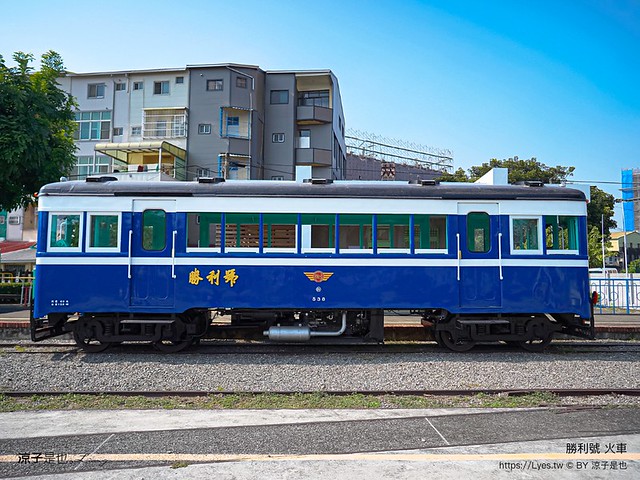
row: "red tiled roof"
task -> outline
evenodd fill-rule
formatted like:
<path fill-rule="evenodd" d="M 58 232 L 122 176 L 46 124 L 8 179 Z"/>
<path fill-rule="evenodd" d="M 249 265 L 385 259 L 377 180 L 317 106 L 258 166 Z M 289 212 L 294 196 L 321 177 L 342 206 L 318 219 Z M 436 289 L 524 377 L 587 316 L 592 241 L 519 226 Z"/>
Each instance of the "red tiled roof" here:
<path fill-rule="evenodd" d="M 0 243 L 0 253 L 6 253 L 19 250 L 25 249 L 35 245 L 35 242 L 21 241 L 5 241 Z"/>

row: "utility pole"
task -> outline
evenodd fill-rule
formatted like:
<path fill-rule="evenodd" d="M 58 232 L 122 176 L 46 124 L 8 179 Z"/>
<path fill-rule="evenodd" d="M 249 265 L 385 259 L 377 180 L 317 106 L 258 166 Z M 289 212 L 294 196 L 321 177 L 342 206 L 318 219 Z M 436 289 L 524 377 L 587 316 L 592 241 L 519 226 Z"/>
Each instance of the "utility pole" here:
<path fill-rule="evenodd" d="M 601 221 L 602 227 L 601 231 L 602 251 L 602 261 L 603 275 L 605 272 L 605 253 L 604 232 L 604 214 L 602 214 Z"/>

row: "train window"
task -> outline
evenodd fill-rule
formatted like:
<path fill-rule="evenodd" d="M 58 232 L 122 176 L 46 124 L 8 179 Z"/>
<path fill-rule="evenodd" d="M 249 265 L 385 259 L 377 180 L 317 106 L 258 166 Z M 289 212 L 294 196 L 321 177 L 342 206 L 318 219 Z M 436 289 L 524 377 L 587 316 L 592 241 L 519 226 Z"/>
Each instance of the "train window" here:
<path fill-rule="evenodd" d="M 485 253 L 489 251 L 491 246 L 490 238 L 490 218 L 488 214 L 484 212 L 471 212 L 467 214 L 467 249 L 471 252 Z"/>
<path fill-rule="evenodd" d="M 119 250 L 120 230 L 120 215 L 109 213 L 89 213 L 89 235 L 87 248 L 92 250 L 105 249 L 108 251 L 115 251 Z"/>
<path fill-rule="evenodd" d="M 511 252 L 515 254 L 542 254 L 541 221 L 540 217 L 511 217 Z"/>
<path fill-rule="evenodd" d="M 220 248 L 221 242 L 221 213 L 187 213 L 187 248 Z"/>
<path fill-rule="evenodd" d="M 385 251 L 400 249 L 407 251 L 410 247 L 410 215 L 377 215 L 377 227 L 376 231 L 377 249 Z"/>
<path fill-rule="evenodd" d="M 373 248 L 372 219 L 372 215 L 354 214 L 341 214 L 339 217 L 339 248 L 347 250 L 368 250 Z"/>
<path fill-rule="evenodd" d="M 335 214 L 302 214 L 302 250 L 307 251 L 311 250 L 316 252 L 321 251 L 329 252 L 333 251 L 335 243 Z"/>
<path fill-rule="evenodd" d="M 292 249 L 296 247 L 296 237 L 298 214 L 263 214 L 263 247 L 270 249 Z"/>
<path fill-rule="evenodd" d="M 49 225 L 49 251 L 81 251 L 82 222 L 82 215 L 79 213 L 51 213 Z"/>
<path fill-rule="evenodd" d="M 236 248 L 247 249 L 253 249 L 257 250 L 259 246 L 259 229 L 260 215 L 253 213 L 231 213 L 225 215 L 226 220 L 225 225 L 225 249 L 232 249 Z"/>
<path fill-rule="evenodd" d="M 545 216 L 545 232 L 547 252 L 552 254 L 555 253 L 578 253 L 578 221 L 577 217 L 569 216 Z"/>
<path fill-rule="evenodd" d="M 442 215 L 414 215 L 414 245 L 417 252 L 432 250 L 446 250 L 447 246 L 447 217 Z"/>
<path fill-rule="evenodd" d="M 165 249 L 166 245 L 166 214 L 164 210 L 156 209 L 151 209 L 143 211 L 142 236 L 142 246 L 144 250 L 151 251 L 161 251 Z"/>

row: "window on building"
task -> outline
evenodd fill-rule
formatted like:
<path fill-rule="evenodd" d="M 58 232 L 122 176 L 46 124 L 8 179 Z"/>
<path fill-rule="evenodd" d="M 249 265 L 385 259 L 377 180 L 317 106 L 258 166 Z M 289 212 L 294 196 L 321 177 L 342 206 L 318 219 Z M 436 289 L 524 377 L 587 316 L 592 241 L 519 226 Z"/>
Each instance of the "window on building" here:
<path fill-rule="evenodd" d="M 541 220 L 539 217 L 511 217 L 511 249 L 512 253 L 524 253 L 531 254 L 542 253 Z"/>
<path fill-rule="evenodd" d="M 118 214 L 99 214 L 89 213 L 89 235 L 87 248 L 92 249 L 106 249 L 119 250 L 120 231 L 119 228 L 120 223 Z"/>
<path fill-rule="evenodd" d="M 125 91 L 126 89 L 126 84 L 121 82 L 115 84 L 115 91 Z"/>
<path fill-rule="evenodd" d="M 113 132 L 113 136 L 122 136 L 123 134 L 123 127 L 114 127 Z"/>
<path fill-rule="evenodd" d="M 289 90 L 271 90 L 270 95 L 270 104 L 289 104 Z"/>
<path fill-rule="evenodd" d="M 198 127 L 198 134 L 211 134 L 211 124 L 199 124 Z"/>
<path fill-rule="evenodd" d="M 298 97 L 298 106 L 319 106 L 329 108 L 329 90 L 316 90 L 314 91 L 307 91 L 299 92 Z"/>
<path fill-rule="evenodd" d="M 74 140 L 98 140 L 109 139 L 111 127 L 111 112 L 107 111 L 98 111 L 94 112 L 76 112 L 75 119 L 78 127 L 74 133 Z"/>
<path fill-rule="evenodd" d="M 284 180 L 284 176 L 280 175 L 274 175 L 276 176 L 271 176 L 271 180 L 278 181 L 282 181 Z"/>
<path fill-rule="evenodd" d="M 131 135 L 134 136 L 141 136 L 142 132 L 142 127 L 140 126 L 132 126 L 131 129 Z"/>
<path fill-rule="evenodd" d="M 166 214 L 164 210 L 156 209 L 151 209 L 143 211 L 142 234 L 142 246 L 144 250 L 151 251 L 161 251 L 165 249 L 166 245 Z"/>
<path fill-rule="evenodd" d="M 305 129 L 303 130 L 299 130 L 298 135 L 299 133 L 298 140 L 298 144 L 297 148 L 310 148 L 310 130 Z"/>
<path fill-rule="evenodd" d="M 196 171 L 196 177 L 210 177 L 211 175 L 211 170 L 208 168 L 203 168 L 199 167 Z"/>
<path fill-rule="evenodd" d="M 10 215 L 8 218 L 8 224 L 11 225 L 20 225 L 21 223 L 22 217 L 18 215 Z"/>
<path fill-rule="evenodd" d="M 106 85 L 104 83 L 100 83 L 98 84 L 89 84 L 88 87 L 88 98 L 104 98 Z"/>
<path fill-rule="evenodd" d="M 247 88 L 247 78 L 243 77 L 236 77 L 236 86 L 239 88 Z"/>
<path fill-rule="evenodd" d="M 177 76 L 175 81 L 177 85 L 178 84 L 184 84 L 184 76 Z"/>
<path fill-rule="evenodd" d="M 110 157 L 102 155 L 93 156 L 89 155 L 90 156 L 78 156 L 76 166 L 76 179 L 83 179 L 91 175 L 104 173 L 108 173 L 110 169 L 111 161 Z"/>
<path fill-rule="evenodd" d="M 484 212 L 470 212 L 467 216 L 467 249 L 471 252 L 485 253 L 489 251 L 491 246 L 490 238 L 490 218 L 488 214 Z"/>
<path fill-rule="evenodd" d="M 545 232 L 547 252 L 552 253 L 577 253 L 579 248 L 578 243 L 578 218 L 573 216 L 544 216 L 545 228 Z"/>
<path fill-rule="evenodd" d="M 273 133 L 272 136 L 272 143 L 284 143 L 285 141 L 285 134 L 283 133 Z"/>
<path fill-rule="evenodd" d="M 133 82 L 133 89 L 134 91 L 138 90 L 142 90 L 143 88 L 143 82 L 141 81 L 137 82 Z"/>
<path fill-rule="evenodd" d="M 164 95 L 169 94 L 169 81 L 156 81 L 158 82 L 154 82 L 154 95 Z"/>
<path fill-rule="evenodd" d="M 49 249 L 54 250 L 63 249 L 67 251 L 80 251 L 82 231 L 82 216 L 78 213 L 51 213 L 49 225 Z"/>
<path fill-rule="evenodd" d="M 223 89 L 223 80 L 221 79 L 210 79 L 212 80 L 207 80 L 206 85 L 206 90 L 209 91 L 222 91 Z"/>
<path fill-rule="evenodd" d="M 226 136 L 235 136 L 235 137 L 239 136 L 240 132 L 240 126 L 239 117 L 235 116 L 228 116 L 226 120 Z"/>

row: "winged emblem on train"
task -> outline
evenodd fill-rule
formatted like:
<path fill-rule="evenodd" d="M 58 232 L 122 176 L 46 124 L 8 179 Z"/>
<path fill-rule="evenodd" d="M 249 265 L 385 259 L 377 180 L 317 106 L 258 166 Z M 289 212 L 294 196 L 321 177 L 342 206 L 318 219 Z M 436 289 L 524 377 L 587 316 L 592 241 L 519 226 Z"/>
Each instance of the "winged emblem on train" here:
<path fill-rule="evenodd" d="M 333 275 L 333 272 L 327 273 L 328 272 L 324 272 L 317 270 L 319 271 L 311 272 L 304 272 L 304 274 L 309 280 L 314 282 L 319 283 L 326 281 Z"/>

